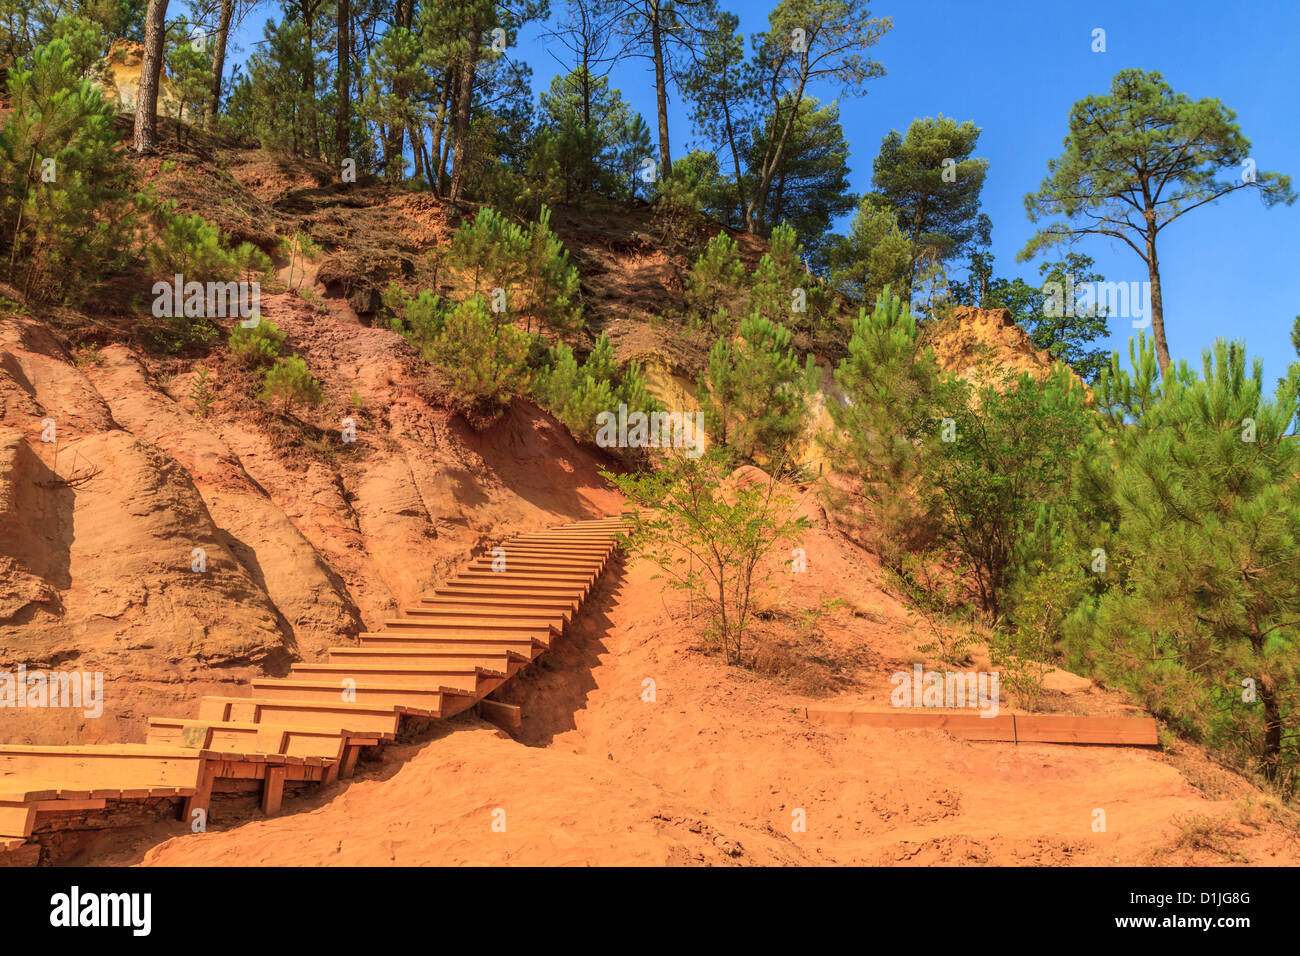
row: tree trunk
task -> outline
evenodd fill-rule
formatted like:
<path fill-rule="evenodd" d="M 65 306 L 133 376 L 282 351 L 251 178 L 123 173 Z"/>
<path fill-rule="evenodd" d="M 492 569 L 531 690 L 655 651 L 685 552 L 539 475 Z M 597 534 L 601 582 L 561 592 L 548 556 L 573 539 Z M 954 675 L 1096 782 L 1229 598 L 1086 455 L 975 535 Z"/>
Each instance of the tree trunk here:
<path fill-rule="evenodd" d="M 659 176 L 661 180 L 667 179 L 671 171 L 664 57 L 663 52 L 663 40 L 660 28 L 660 7 L 659 0 L 652 0 L 650 5 L 651 29 L 654 62 L 659 136 L 659 149 L 660 163 Z"/>
<path fill-rule="evenodd" d="M 774 145 L 769 145 L 758 184 L 745 212 L 746 230 L 752 234 L 756 232 L 761 224 L 773 176 L 784 156 L 784 149 L 797 117 L 807 79 L 806 64 L 800 75 L 800 81 L 796 92 L 791 101 L 789 115 Z M 779 117 L 779 109 L 780 99 L 775 99 L 772 124 L 773 136 L 777 135 L 776 127 Z M 805 63 L 808 54 L 804 53 Z"/>
<path fill-rule="evenodd" d="M 133 145 L 136 152 L 142 154 L 151 154 L 157 151 L 157 106 L 164 55 L 164 24 L 168 0 L 149 0 L 145 22 L 145 38 L 138 92 Z"/>
<path fill-rule="evenodd" d="M 1276 779 L 1279 767 L 1282 745 L 1282 717 L 1276 688 L 1271 678 L 1266 676 L 1260 680 L 1260 697 L 1264 711 L 1264 727 L 1263 772 L 1266 779 L 1272 781 Z M 1259 646 L 1262 650 L 1262 639 Z"/>
<path fill-rule="evenodd" d="M 228 43 L 229 30 L 234 8 L 234 0 L 221 0 L 220 14 L 212 60 L 212 90 L 203 121 L 204 129 L 211 128 L 215 122 L 219 107 L 226 54 Z"/>
<path fill-rule="evenodd" d="M 442 173 L 445 166 L 443 148 L 448 112 L 450 108 L 452 89 L 455 79 L 454 69 L 449 66 L 444 74 L 439 105 L 435 115 L 432 132 L 431 156 L 437 163 L 431 167 L 431 185 L 435 195 L 441 196 L 442 188 Z"/>
<path fill-rule="evenodd" d="M 447 168 L 451 155 L 453 142 L 455 138 L 453 129 L 449 129 L 444 137 L 438 164 L 438 174 L 440 182 L 448 182 Z M 452 94 L 450 102 L 450 115 L 454 118 L 457 111 L 458 97 L 453 80 Z"/>
<path fill-rule="evenodd" d="M 478 22 L 473 22 L 470 27 L 467 38 L 468 48 L 462 63 L 455 119 L 455 136 L 452 179 L 449 198 L 454 202 L 460 201 L 463 196 L 467 179 L 465 166 L 468 160 L 468 140 L 473 100 L 473 90 L 481 33 Z"/>
<path fill-rule="evenodd" d="M 314 8 L 309 12 L 304 9 L 304 26 L 306 31 L 307 63 L 303 79 L 303 92 L 305 96 L 307 111 L 307 136 L 312 158 L 319 159 L 321 154 L 316 95 L 316 78 L 314 64 Z"/>
<path fill-rule="evenodd" d="M 337 162 L 341 163 L 350 154 L 350 72 L 350 58 L 351 41 L 349 0 L 337 0 L 337 61 L 335 127 L 334 144 Z"/>
<path fill-rule="evenodd" d="M 1159 267 L 1154 234 L 1148 232 L 1146 241 L 1149 278 L 1151 289 L 1151 315 L 1152 331 L 1162 379 L 1167 379 L 1172 364 L 1166 338 Z"/>

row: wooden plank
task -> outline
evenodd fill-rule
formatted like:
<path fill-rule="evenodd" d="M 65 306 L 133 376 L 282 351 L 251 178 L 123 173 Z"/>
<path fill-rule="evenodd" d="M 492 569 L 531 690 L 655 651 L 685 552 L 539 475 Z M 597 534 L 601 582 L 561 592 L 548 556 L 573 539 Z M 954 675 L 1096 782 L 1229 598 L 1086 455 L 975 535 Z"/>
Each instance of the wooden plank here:
<path fill-rule="evenodd" d="M 0 836 L 25 840 L 31 834 L 34 823 L 34 804 L 2 802 L 0 806 Z"/>
<path fill-rule="evenodd" d="M 978 713 L 932 712 L 906 710 L 892 711 L 866 711 L 807 708 L 805 712 L 809 719 L 836 726 L 867 726 L 897 730 L 933 729 L 946 731 L 962 739 L 1030 743 L 1088 744 L 1131 746 L 1158 746 L 1157 723 L 1151 718 L 1082 717 L 1059 715 L 1001 715 L 991 718 L 980 717 Z"/>
<path fill-rule="evenodd" d="M 521 710 L 518 706 L 485 699 L 478 701 L 476 706 L 479 714 L 483 718 L 509 732 L 520 729 L 521 723 Z"/>
<path fill-rule="evenodd" d="M 268 769 L 263 787 L 261 806 L 263 813 L 269 816 L 278 813 L 281 807 L 286 770 L 282 767 L 273 767 Z"/>
<path fill-rule="evenodd" d="M 866 726 L 896 730 L 943 730 L 965 739 L 1003 741 L 1015 741 L 1015 728 L 1011 715 L 1001 715 L 990 718 L 980 717 L 978 713 L 924 712 L 911 710 L 875 711 L 840 710 L 808 708 L 805 715 L 810 719 L 837 726 Z"/>
<path fill-rule="evenodd" d="M 1016 731 L 1019 742 L 1140 746 L 1159 746 L 1157 726 L 1154 718 L 1092 717 L 1079 717 L 1059 715 L 1016 715 Z"/>

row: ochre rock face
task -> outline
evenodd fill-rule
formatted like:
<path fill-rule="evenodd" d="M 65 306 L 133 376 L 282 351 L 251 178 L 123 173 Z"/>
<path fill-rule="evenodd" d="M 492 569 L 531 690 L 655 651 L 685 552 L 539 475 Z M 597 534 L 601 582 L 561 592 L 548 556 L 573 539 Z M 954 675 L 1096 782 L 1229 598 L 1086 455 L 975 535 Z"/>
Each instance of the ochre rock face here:
<path fill-rule="evenodd" d="M 984 309 L 968 306 L 956 306 L 945 320 L 935 323 L 928 333 L 927 342 L 933 350 L 940 369 L 977 384 L 989 381 L 1007 374 L 1027 373 L 1041 379 L 1050 374 L 1054 361 L 1046 350 L 1037 348 L 1026 332 L 1012 320 L 1011 312 L 1005 308 Z"/>
<path fill-rule="evenodd" d="M 99 63 L 97 82 L 106 100 L 115 105 L 119 112 L 134 112 L 137 101 L 141 66 L 143 58 L 143 44 L 137 41 L 120 38 L 112 41 L 109 52 Z M 175 115 L 176 101 L 169 81 L 165 74 L 160 78 L 159 111 L 168 115 Z"/>

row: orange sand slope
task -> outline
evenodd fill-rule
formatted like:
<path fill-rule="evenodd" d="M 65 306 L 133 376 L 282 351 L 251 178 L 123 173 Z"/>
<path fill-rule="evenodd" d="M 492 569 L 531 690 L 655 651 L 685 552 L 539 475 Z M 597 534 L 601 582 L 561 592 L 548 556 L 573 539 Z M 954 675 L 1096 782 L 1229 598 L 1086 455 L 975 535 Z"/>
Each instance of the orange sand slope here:
<path fill-rule="evenodd" d="M 522 722 L 512 738 L 471 713 L 437 724 L 433 741 L 389 746 L 383 764 L 361 764 L 356 777 L 298 800 L 295 813 L 191 835 L 178 822 L 161 823 L 84 854 L 73 862 L 160 865 L 1008 865 L 1283 864 L 1300 863 L 1295 834 L 1271 802 L 1241 778 L 1217 767 L 1194 748 L 1176 743 L 1165 750 L 963 741 L 940 731 L 898 731 L 867 727 L 829 727 L 806 720 L 802 709 L 829 701 L 793 691 L 792 683 L 721 664 L 681 624 L 690 616 L 687 600 L 665 590 L 653 567 L 635 560 L 600 580 L 565 636 L 543 660 L 493 695 L 522 707 Z M 878 573 L 858 550 L 821 528 L 807 538 L 809 572 L 786 586 L 786 598 L 818 607 L 828 593 L 870 594 L 866 616 L 826 614 L 827 655 L 870 648 L 852 691 L 835 695 L 837 705 L 888 707 L 888 673 L 900 665 L 912 642 L 902 607 L 873 585 Z M 1068 682 L 1073 711 L 1134 713 L 1109 701 L 1110 693 L 1077 676 Z M 1097 809 L 1105 811 L 1105 831 L 1094 830 Z"/>
<path fill-rule="evenodd" d="M 468 711 L 543 653 L 562 632 L 611 558 L 623 518 L 606 518 L 573 523 L 557 529 L 518 535 L 472 562 L 459 575 L 374 632 L 360 634 L 355 646 L 332 648 L 326 662 L 296 663 L 284 679 L 258 678 L 251 681 L 252 698 L 208 697 L 201 700 L 198 719 L 150 718 L 147 744 L 37 746 L 0 744 L 0 847 L 16 862 L 42 862 L 61 846 L 60 833 L 139 824 L 179 809 L 180 818 L 197 830 L 205 829 L 215 793 L 253 791 L 260 794 L 262 812 L 273 816 L 280 808 L 285 788 L 329 783 L 352 776 L 361 751 L 377 749 L 409 728 Z M 491 702 L 483 706 L 498 719 L 516 722 L 516 708 Z"/>

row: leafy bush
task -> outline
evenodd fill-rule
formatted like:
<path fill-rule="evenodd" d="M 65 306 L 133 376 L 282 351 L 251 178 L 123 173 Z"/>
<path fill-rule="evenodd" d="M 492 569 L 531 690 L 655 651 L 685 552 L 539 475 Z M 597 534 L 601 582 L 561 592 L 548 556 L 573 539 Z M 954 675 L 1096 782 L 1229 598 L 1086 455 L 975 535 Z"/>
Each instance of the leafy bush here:
<path fill-rule="evenodd" d="M 263 387 L 260 394 L 262 399 L 269 403 L 278 399 L 285 413 L 289 413 L 295 403 L 317 405 L 322 401 L 323 395 L 320 384 L 310 373 L 304 360 L 295 354 L 291 357 L 278 359 L 266 373 Z"/>
<path fill-rule="evenodd" d="M 685 282 L 685 295 L 688 306 L 702 316 L 708 317 L 714 331 L 729 331 L 733 324 L 732 312 L 728 309 L 744 299 L 745 293 L 746 272 L 740 260 L 738 245 L 724 229 L 711 240 L 693 266 Z"/>
<path fill-rule="evenodd" d="M 646 391 L 644 374 L 636 362 L 631 362 L 621 375 L 616 372 L 611 342 L 603 331 L 593 350 L 581 366 L 568 346 L 561 342 L 548 354 L 547 361 L 533 379 L 532 393 L 537 402 L 563 422 L 574 436 L 590 441 L 596 429 L 596 415 L 603 411 L 614 411 L 622 403 L 630 409 L 651 412 L 660 410 L 660 404 Z"/>
<path fill-rule="evenodd" d="M 754 594 L 768 579 L 772 569 L 769 560 L 781 544 L 793 542 L 809 526 L 806 517 L 791 517 L 792 497 L 782 492 L 776 481 L 737 481 L 732 478 L 726 457 L 713 449 L 697 459 L 686 456 L 670 458 L 656 472 L 627 475 L 601 474 L 638 508 L 628 539 L 631 549 L 656 564 L 671 587 L 688 592 L 706 605 L 709 616 L 708 638 L 716 642 L 728 663 L 742 663 L 747 647 L 744 638 L 751 622 Z"/>
<path fill-rule="evenodd" d="M 232 353 L 241 363 L 249 367 L 258 367 L 272 364 L 278 359 L 286 337 L 274 322 L 268 319 L 260 319 L 254 327 L 247 327 L 241 322 L 237 322 L 230 333 L 229 346 Z"/>
<path fill-rule="evenodd" d="M 268 256 L 250 243 L 243 243 L 233 249 L 227 247 L 218 228 L 197 214 L 175 214 L 175 201 L 165 201 L 150 207 L 157 226 L 157 233 L 145 252 L 146 261 L 152 276 L 168 279 L 177 274 L 183 275 L 187 281 L 232 281 L 241 279 L 248 271 L 263 277 L 271 271 L 272 263 Z"/>
<path fill-rule="evenodd" d="M 839 470 L 857 477 L 866 513 L 858 516 L 867 536 L 867 543 L 889 569 L 900 573 L 907 557 L 935 538 L 938 503 L 917 494 L 927 447 L 940 439 L 930 426 L 940 372 L 932 352 L 922 344 L 919 328 L 907 305 L 886 290 L 871 313 L 861 310 L 852 324 L 847 356 L 838 365 L 834 378 L 844 400 L 827 402 L 826 408 L 836 428 L 824 439 Z M 836 502 L 843 509 L 848 499 L 842 497 Z"/>
<path fill-rule="evenodd" d="M 1300 593 L 1296 585 L 1296 549 L 1300 534 L 1300 448 L 1295 429 L 1300 363 L 1292 364 L 1268 401 L 1258 359 L 1247 372 L 1244 345 L 1219 341 L 1205 353 L 1201 376 L 1182 364 L 1160 381 L 1153 346 L 1142 336 L 1131 353 L 1133 372 L 1121 368 L 1116 352 L 1098 387 L 1106 454 L 1088 463 L 1088 477 L 1111 507 L 1116 530 L 1108 561 L 1108 585 L 1099 599 L 1086 601 L 1064 628 L 1072 656 L 1092 665 L 1104 678 L 1132 689 L 1143 703 L 1189 733 L 1229 753 L 1241 765 L 1253 767 L 1288 793 L 1295 791 L 1300 760 L 1300 741 L 1292 731 L 1300 714 Z"/>
<path fill-rule="evenodd" d="M 791 330 L 756 313 L 742 323 L 738 339 L 720 338 L 710 352 L 707 372 L 699 378 L 697 397 L 711 438 L 749 460 L 759 456 L 771 462 L 784 462 L 795 447 L 805 427 L 809 411 L 808 398 L 818 383 L 818 370 L 810 354 L 802 365 L 791 347 Z"/>
<path fill-rule="evenodd" d="M 443 329 L 448 305 L 439 296 L 428 290 L 422 290 L 415 296 L 411 296 L 394 283 L 390 283 L 381 296 L 382 304 L 391 314 L 388 324 L 391 329 L 403 335 L 428 358 L 433 344 Z"/>
<path fill-rule="evenodd" d="M 11 265 L 10 280 L 38 299 L 85 299 L 98 279 L 125 265 L 131 256 L 137 227 L 132 173 L 119 150 L 113 110 L 95 87 L 78 72 L 78 56 L 63 38 L 33 50 L 30 69 L 14 68 L 7 79 L 11 110 L 0 132 L 0 247 L 5 262 Z"/>
<path fill-rule="evenodd" d="M 472 277 L 473 295 L 502 289 L 505 297 L 505 313 L 515 308 L 529 317 L 530 330 L 533 319 L 559 332 L 574 332 L 582 326 L 581 306 L 578 301 L 579 281 L 576 268 L 571 265 L 562 244 L 551 230 L 549 209 L 543 207 L 539 217 L 525 231 L 490 208 L 484 208 L 472 222 L 461 226 L 453 238 L 450 260 L 453 268 Z"/>
<path fill-rule="evenodd" d="M 448 373 L 455 388 L 474 401 L 496 409 L 504 408 L 515 395 L 526 394 L 529 386 L 528 357 L 531 339 L 503 315 L 492 313 L 481 296 L 475 296 L 458 305 L 447 315 L 443 329 L 431 347 L 432 358 Z"/>

